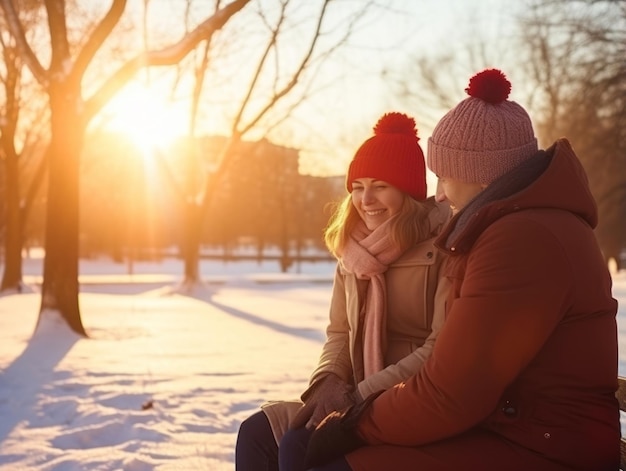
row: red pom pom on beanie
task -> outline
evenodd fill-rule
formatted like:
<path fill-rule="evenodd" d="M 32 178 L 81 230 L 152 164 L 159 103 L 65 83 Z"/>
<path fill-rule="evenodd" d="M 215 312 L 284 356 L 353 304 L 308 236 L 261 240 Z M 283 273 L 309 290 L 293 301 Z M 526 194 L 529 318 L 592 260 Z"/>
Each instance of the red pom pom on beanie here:
<path fill-rule="evenodd" d="M 357 151 L 349 167 L 346 179 L 346 187 L 348 192 L 352 192 L 352 182 L 359 178 L 373 178 L 384 181 L 407 193 L 415 199 L 421 200 L 426 198 L 426 182 L 424 154 L 419 144 L 419 139 L 415 120 L 405 114 L 397 112 L 391 112 L 383 115 L 374 126 L 374 136 L 365 141 Z"/>
<path fill-rule="evenodd" d="M 419 141 L 415 120 L 405 114 L 397 112 L 389 112 L 382 116 L 374 127 L 374 135 L 388 134 L 392 134 L 396 133 L 401 134 L 405 134 L 412 137 L 416 137 Z"/>
<path fill-rule="evenodd" d="M 500 70 L 496 69 L 486 69 L 470 78 L 469 85 L 465 90 L 469 96 L 481 99 L 486 102 L 496 104 L 505 101 L 508 97 L 511 91 L 511 84 Z"/>

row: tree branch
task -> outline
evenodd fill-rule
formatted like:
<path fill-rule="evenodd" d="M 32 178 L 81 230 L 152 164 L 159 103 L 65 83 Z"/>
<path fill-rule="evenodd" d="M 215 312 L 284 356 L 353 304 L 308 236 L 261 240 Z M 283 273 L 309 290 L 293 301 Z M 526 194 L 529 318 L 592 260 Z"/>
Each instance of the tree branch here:
<path fill-rule="evenodd" d="M 65 77 L 67 61 L 70 57 L 70 51 L 68 39 L 65 12 L 65 4 L 64 0 L 45 0 L 45 4 L 46 8 L 50 33 L 51 48 L 52 54 L 50 66 L 51 73 L 60 73 Z"/>
<path fill-rule="evenodd" d="M 194 30 L 187 34 L 177 43 L 163 49 L 154 51 L 147 51 L 131 59 L 115 72 L 85 104 L 85 117 L 87 121 L 97 113 L 108 101 L 114 95 L 130 80 L 137 71 L 144 67 L 153 66 L 166 66 L 176 64 L 192 50 L 203 40 L 210 37 L 214 32 L 222 28 L 230 18 L 248 4 L 251 0 L 235 0 L 197 26 Z"/>
<path fill-rule="evenodd" d="M 276 92 L 272 98 L 263 109 L 260 110 L 256 117 L 251 120 L 245 127 L 236 133 L 240 135 L 244 134 L 258 123 L 258 122 L 279 100 L 290 92 L 298 82 L 301 75 L 306 68 L 313 54 L 318 40 L 320 36 L 321 28 L 328 5 L 331 0 L 325 0 L 322 7 L 311 43 L 307 52 L 303 58 L 291 79 L 280 91 Z M 240 111 L 241 116 L 242 111 Z"/>
<path fill-rule="evenodd" d="M 271 37 L 262 55 L 246 94 L 242 101 L 236 116 L 233 121 L 232 128 L 233 132 L 236 132 L 245 110 L 255 89 L 255 87 L 262 72 L 266 61 L 271 51 L 276 45 L 278 35 L 282 24 L 285 19 L 285 10 L 288 2 L 283 1 L 281 4 L 281 10 L 280 17 L 276 25 L 272 31 Z M 257 117 L 256 122 L 261 117 Z"/>
<path fill-rule="evenodd" d="M 26 38 L 25 33 L 13 4 L 13 0 L 0 0 L 0 5 L 4 11 L 6 18 L 9 31 L 14 38 L 22 60 L 29 69 L 37 81 L 45 88 L 47 88 L 49 79 L 47 72 L 41 64 L 34 52 L 30 47 Z"/>
<path fill-rule="evenodd" d="M 107 14 L 97 26 L 82 48 L 77 57 L 72 73 L 75 79 L 80 81 L 86 69 L 95 55 L 116 25 L 119 21 L 126 7 L 127 0 L 114 0 Z"/>

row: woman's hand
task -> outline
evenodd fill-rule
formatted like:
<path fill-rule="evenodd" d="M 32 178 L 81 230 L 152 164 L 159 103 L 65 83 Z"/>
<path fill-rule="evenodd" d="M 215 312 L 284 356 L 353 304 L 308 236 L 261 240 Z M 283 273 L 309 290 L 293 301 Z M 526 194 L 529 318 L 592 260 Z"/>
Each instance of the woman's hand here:
<path fill-rule="evenodd" d="M 297 413 L 290 424 L 290 428 L 294 429 L 305 427 L 308 429 L 313 429 L 329 414 L 334 411 L 343 411 L 355 403 L 353 389 L 335 374 L 330 373 L 316 383 L 308 393 L 303 405 Z"/>

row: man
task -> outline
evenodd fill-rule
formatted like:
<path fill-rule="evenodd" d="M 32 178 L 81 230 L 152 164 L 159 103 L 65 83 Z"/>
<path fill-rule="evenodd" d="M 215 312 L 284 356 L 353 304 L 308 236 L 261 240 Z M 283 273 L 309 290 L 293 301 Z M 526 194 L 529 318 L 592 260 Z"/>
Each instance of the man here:
<path fill-rule="evenodd" d="M 320 470 L 332 469 L 334 458 L 344 455 L 353 471 L 385 469 L 450 470 L 563 471 L 568 470 L 611 471 L 619 469 L 620 413 L 614 394 L 617 387 L 617 302 L 611 297 L 611 279 L 593 233 L 598 213 L 584 170 L 567 140 L 559 139 L 547 150 L 539 151 L 528 113 L 518 104 L 507 99 L 512 86 L 501 71 L 490 68 L 472 77 L 466 91 L 470 95 L 442 118 L 434 130 L 428 146 L 428 166 L 439 178 L 436 199 L 450 203 L 455 215 L 435 244 L 450 256 L 445 272 L 453 285 L 446 306 L 447 318 L 428 361 L 417 375 L 387 391 L 370 396 L 360 405 L 328 416 L 312 436 L 308 451 L 308 463 Z"/>

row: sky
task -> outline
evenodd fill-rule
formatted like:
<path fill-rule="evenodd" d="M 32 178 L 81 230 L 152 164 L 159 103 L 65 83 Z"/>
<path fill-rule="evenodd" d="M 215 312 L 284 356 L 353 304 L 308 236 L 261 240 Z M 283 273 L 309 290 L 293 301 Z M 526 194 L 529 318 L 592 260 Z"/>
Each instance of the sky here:
<path fill-rule="evenodd" d="M 317 174 L 343 174 L 359 145 L 372 135 L 372 129 L 382 114 L 391 111 L 400 111 L 415 118 L 422 148 L 426 153 L 427 141 L 437 121 L 448 109 L 427 109 L 424 103 L 400 95 L 396 81 L 404 80 L 411 85 L 412 63 L 418 58 L 453 53 L 458 54 L 458 62 L 462 64 L 469 45 L 484 38 L 487 56 L 497 57 L 502 40 L 511 36 L 514 30 L 514 16 L 524 3 L 501 0 L 482 0 L 478 2 L 463 0 L 392 0 L 379 3 L 390 8 L 376 8 L 357 30 L 346 49 L 337 55 L 327 74 L 336 74 L 333 88 L 303 106 L 296 114 L 298 122 L 313 123 L 303 127 L 299 135 L 303 143 L 301 172 Z M 458 101 L 466 97 L 464 90 L 471 75 L 480 70 L 466 69 L 461 76 L 453 76 L 448 88 L 451 96 Z M 487 65 L 506 69 L 506 64 L 493 62 Z M 322 121 L 313 121 L 318 116 Z"/>
<path fill-rule="evenodd" d="M 380 116 L 387 111 L 402 111 L 416 118 L 424 150 L 433 126 L 431 115 L 442 116 L 443 110 L 420 110 L 420 104 L 398 97 L 392 81 L 406 74 L 412 57 L 452 51 L 464 52 L 467 44 L 481 37 L 492 38 L 494 47 L 512 31 L 512 18 L 520 4 L 497 0 L 470 2 L 462 0 L 390 0 L 383 3 L 378 2 L 360 21 L 348 44 L 335 54 L 316 76 L 315 92 L 301 105 L 283 125 L 272 132 L 270 138 L 279 144 L 301 149 L 301 172 L 316 175 L 342 175 L 358 146 L 372 135 L 372 129 Z M 104 112 L 108 126 L 133 134 L 140 143 L 155 139 L 163 141 L 186 131 L 187 121 L 185 104 L 188 100 L 171 102 L 169 92 L 157 88 L 159 72 L 151 72 L 150 91 L 146 87 L 146 74 L 139 74 L 136 81 L 130 84 Z M 244 64 L 255 64 L 256 60 L 251 52 L 245 61 L 238 56 L 238 70 L 230 75 L 228 83 L 207 81 L 204 94 L 205 101 L 200 110 L 199 133 L 224 132 L 230 128 L 219 125 L 220 117 L 235 113 L 233 107 L 215 100 L 212 90 L 219 90 L 218 97 L 231 104 L 238 101 L 230 99 L 237 90 L 245 89 L 251 75 Z M 175 0 L 151 0 L 149 16 L 156 28 L 163 28 L 162 18 L 174 10 Z M 345 0 L 330 4 L 329 24 L 334 24 L 364 2 Z M 297 46 L 305 44 L 310 31 L 303 26 L 306 22 L 302 21 L 302 34 L 287 42 L 289 49 L 278 64 L 285 68 L 285 58 L 298 57 Z M 461 98 L 469 76 L 460 78 L 450 93 Z M 318 2 L 310 2 L 300 12 L 314 18 L 318 8 Z M 254 1 L 238 14 L 242 18 L 252 14 L 256 9 Z M 130 8 L 140 13 L 139 1 L 130 2 Z M 259 133 L 253 130 L 247 137 L 253 140 Z M 254 29 L 243 34 L 253 36 Z"/>
<path fill-rule="evenodd" d="M 207 286 L 183 296 L 177 286 L 182 268 L 180 261 L 136 264 L 130 276 L 125 265 L 95 260 L 82 260 L 80 306 L 89 339 L 79 338 L 51 315 L 33 337 L 40 298 L 35 288 L 41 274 L 41 260 L 35 251 L 25 262 L 25 279 L 31 288 L 25 293 L 0 296 L 0 471 L 153 471 L 234 470 L 234 447 L 239 424 L 265 401 L 296 398 L 301 394 L 317 361 L 323 343 L 334 268 L 333 263 L 305 264 L 283 275 L 276 264 L 202 262 L 201 271 Z M 620 352 L 619 373 L 626 375 L 626 269 L 613 274 L 613 294 L 619 301 L 618 323 Z"/>

